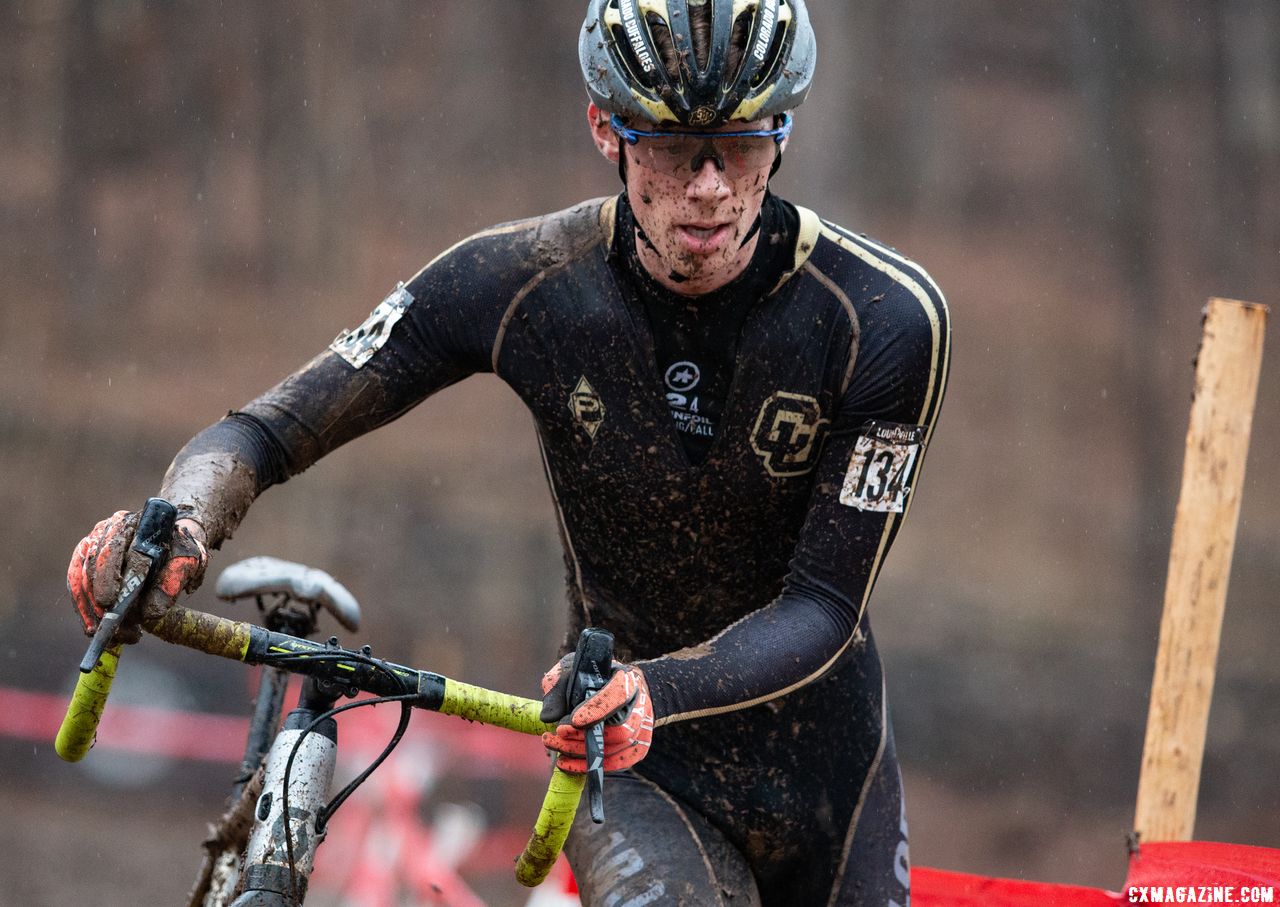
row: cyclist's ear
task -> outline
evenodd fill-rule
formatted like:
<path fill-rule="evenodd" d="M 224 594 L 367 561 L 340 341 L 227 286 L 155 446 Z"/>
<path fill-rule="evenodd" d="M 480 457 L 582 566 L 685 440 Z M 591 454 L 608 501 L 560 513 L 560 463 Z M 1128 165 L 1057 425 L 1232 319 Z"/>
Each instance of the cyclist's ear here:
<path fill-rule="evenodd" d="M 587 107 L 587 117 L 595 145 L 602 155 L 612 162 L 617 163 L 619 159 L 619 139 L 610 126 L 610 117 L 608 113 L 602 110 L 594 103 L 589 103 Z"/>

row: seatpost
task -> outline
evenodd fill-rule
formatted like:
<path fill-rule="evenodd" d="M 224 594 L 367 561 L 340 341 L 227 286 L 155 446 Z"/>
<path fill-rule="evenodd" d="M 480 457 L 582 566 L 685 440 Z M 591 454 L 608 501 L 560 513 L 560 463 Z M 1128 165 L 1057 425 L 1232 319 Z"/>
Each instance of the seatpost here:
<path fill-rule="evenodd" d="M 278 725 L 288 681 L 288 672 L 278 668 L 264 667 L 261 674 L 240 771 L 232 790 L 231 802 L 236 802 L 245 786 L 257 771 L 270 746 Z M 263 614 L 263 624 L 269 630 L 307 638 L 317 629 L 316 606 L 290 607 L 290 599 L 283 594 L 270 608 L 264 606 L 263 598 L 260 594 L 257 599 L 259 609 Z"/>

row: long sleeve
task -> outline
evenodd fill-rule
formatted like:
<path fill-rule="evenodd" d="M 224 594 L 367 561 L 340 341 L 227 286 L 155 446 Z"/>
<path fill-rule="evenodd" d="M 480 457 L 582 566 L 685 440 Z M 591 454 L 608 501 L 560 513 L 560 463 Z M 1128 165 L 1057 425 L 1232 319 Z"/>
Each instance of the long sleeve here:
<path fill-rule="evenodd" d="M 407 284 L 398 285 L 357 329 L 342 332 L 328 348 L 271 389 L 196 435 L 178 454 L 165 476 L 161 494 L 178 505 L 181 513 L 203 524 L 210 545 L 216 547 L 236 529 L 253 500 L 270 486 L 286 481 L 341 445 L 399 417 L 428 396 L 474 372 L 490 369 L 490 351 L 506 301 L 522 278 L 518 251 L 505 246 L 496 253 L 494 230 L 462 242 L 426 266 Z M 495 261 L 513 266 L 495 268 Z"/>
<path fill-rule="evenodd" d="M 733 711 L 771 700 L 820 678 L 858 638 L 860 624 L 877 575 L 908 510 L 945 389 L 949 351 L 949 326 L 941 297 L 925 277 L 920 283 L 932 288 L 923 298 L 900 287 L 866 308 L 856 366 L 820 455 L 807 514 L 781 594 L 769 604 L 738 621 L 707 642 L 641 664 L 650 682 L 659 724 Z"/>

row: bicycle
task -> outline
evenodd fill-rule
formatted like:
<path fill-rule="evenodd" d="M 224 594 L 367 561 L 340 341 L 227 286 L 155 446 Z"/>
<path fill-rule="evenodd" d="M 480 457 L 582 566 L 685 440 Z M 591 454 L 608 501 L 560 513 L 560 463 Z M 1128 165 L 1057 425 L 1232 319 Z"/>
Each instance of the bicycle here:
<path fill-rule="evenodd" d="M 304 638 L 314 631 L 319 610 L 327 610 L 351 631 L 359 628 L 359 606 L 345 589 L 325 573 L 274 559 L 251 559 L 228 568 L 219 579 L 217 593 L 225 598 L 258 598 L 267 626 L 241 622 L 176 605 L 141 620 L 144 631 L 165 641 L 243 663 L 264 666 L 243 761 L 230 805 L 206 845 L 206 860 L 189 902 L 195 907 L 292 907 L 303 903 L 316 852 L 332 815 L 361 783 L 382 764 L 403 735 L 415 707 L 537 736 L 556 727 L 540 720 L 541 702 L 478 687 L 374 657 L 369 646 L 356 650 L 341 647 L 335 636 L 322 643 Z M 54 747 L 65 761 L 78 761 L 90 749 L 123 648 L 111 642 L 115 629 L 132 613 L 166 556 L 177 512 L 168 502 L 152 498 L 144 508 L 130 551 L 120 598 L 105 616 L 81 664 L 81 674 Z M 559 854 L 585 788 L 590 793 L 592 820 L 602 821 L 602 770 L 573 775 L 553 766 L 546 796 L 526 846 L 516 862 L 516 881 L 531 888 L 546 878 Z M 375 761 L 326 804 L 337 756 L 336 714 L 358 707 L 395 702 L 402 708 L 395 734 Z M 571 698 L 576 704 L 601 689 L 612 665 L 612 635 L 590 627 L 581 634 L 572 671 Z M 298 704 L 276 734 L 288 674 L 304 677 Z M 588 764 L 599 766 L 603 731 L 599 725 L 587 732 Z M 341 697 L 353 698 L 363 691 L 374 697 L 336 706 Z M 269 608 L 262 601 L 268 594 L 278 597 Z"/>

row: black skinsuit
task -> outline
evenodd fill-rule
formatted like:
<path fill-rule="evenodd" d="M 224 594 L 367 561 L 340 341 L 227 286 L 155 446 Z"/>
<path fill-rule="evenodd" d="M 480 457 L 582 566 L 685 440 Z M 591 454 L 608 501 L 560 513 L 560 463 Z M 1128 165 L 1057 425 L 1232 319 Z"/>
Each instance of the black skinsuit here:
<path fill-rule="evenodd" d="M 534 414 L 569 568 L 569 640 L 588 624 L 613 630 L 622 660 L 640 662 L 652 691 L 658 724 L 649 758 L 606 784 L 609 821 L 599 829 L 580 822 L 568 850 L 588 904 L 906 904 L 907 855 L 897 764 L 885 709 L 880 663 L 864 611 L 876 574 L 904 516 L 944 391 L 949 361 L 949 320 L 941 294 L 922 269 L 888 249 L 770 198 L 772 245 L 760 242 L 736 337 L 725 338 L 730 386 L 719 393 L 713 439 L 691 444 L 674 427 L 641 282 L 634 280 L 633 221 L 617 199 L 591 201 L 564 212 L 486 230 L 447 251 L 389 297 L 366 321 L 276 388 L 192 439 L 172 466 L 163 491 L 203 522 L 215 546 L 236 526 L 253 497 L 345 442 L 400 415 L 435 391 L 477 371 L 494 371 L 516 391 Z"/>

